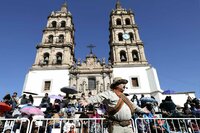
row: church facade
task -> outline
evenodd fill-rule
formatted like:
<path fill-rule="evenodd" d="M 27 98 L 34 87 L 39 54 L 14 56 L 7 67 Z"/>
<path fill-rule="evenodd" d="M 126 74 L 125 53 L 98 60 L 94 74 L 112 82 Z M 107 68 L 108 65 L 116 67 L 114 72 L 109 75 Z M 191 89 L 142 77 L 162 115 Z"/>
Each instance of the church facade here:
<path fill-rule="evenodd" d="M 39 94 L 34 98 L 38 99 L 37 103 L 39 103 L 41 98 L 43 97 L 45 93 L 54 94 L 60 94 L 65 95 L 59 89 L 66 86 L 72 86 L 76 88 L 79 96 L 83 93 L 87 95 L 90 91 L 94 95 L 106 90 L 110 89 L 110 85 L 114 77 L 123 77 L 129 81 L 126 88 L 125 93 L 128 93 L 130 96 L 134 94 L 139 95 L 143 94 L 147 96 L 154 96 L 157 100 L 161 99 L 163 90 L 160 87 L 156 69 L 149 64 L 145 56 L 144 44 L 140 38 L 138 27 L 135 20 L 134 14 L 131 10 L 127 10 L 122 7 L 119 1 L 116 2 L 115 9 L 110 12 L 109 33 L 109 47 L 110 49 L 108 63 L 106 63 L 105 59 L 100 59 L 96 57 L 92 50 L 93 45 L 87 46 L 91 49 L 89 55 L 86 56 L 85 60 L 75 59 L 75 39 L 74 35 L 75 29 L 73 21 L 73 17 L 68 8 L 66 3 L 62 5 L 61 9 L 58 11 L 52 11 L 48 18 L 46 27 L 44 28 L 41 43 L 36 46 L 37 51 L 34 63 L 27 74 L 25 79 L 23 91 L 33 92 Z"/>

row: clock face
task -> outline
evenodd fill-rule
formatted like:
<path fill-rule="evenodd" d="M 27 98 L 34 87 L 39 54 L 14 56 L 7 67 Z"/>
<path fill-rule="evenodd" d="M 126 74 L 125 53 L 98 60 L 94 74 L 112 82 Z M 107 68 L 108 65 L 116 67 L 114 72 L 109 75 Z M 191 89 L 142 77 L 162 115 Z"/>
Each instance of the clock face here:
<path fill-rule="evenodd" d="M 126 40 L 128 40 L 130 37 L 131 36 L 127 33 L 124 33 L 122 37 Z"/>

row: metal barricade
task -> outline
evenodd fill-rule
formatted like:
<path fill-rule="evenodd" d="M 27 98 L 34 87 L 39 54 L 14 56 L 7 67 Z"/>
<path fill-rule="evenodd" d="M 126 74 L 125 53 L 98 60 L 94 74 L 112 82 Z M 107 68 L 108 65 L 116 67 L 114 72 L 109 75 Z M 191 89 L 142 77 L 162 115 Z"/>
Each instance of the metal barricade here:
<path fill-rule="evenodd" d="M 14 132 L 15 133 L 68 133 L 69 131 L 77 133 L 108 133 L 106 119 L 104 118 L 61 118 L 37 119 L 33 119 L 30 123 L 30 120 L 26 118 L 23 118 L 19 119 L 0 119 L 0 133 L 4 133 L 6 130 L 10 130 Z M 133 126 L 135 126 L 135 133 L 200 133 L 200 118 L 138 118 L 134 121 Z"/>
<path fill-rule="evenodd" d="M 105 121 L 105 118 L 52 118 L 54 119 L 51 118 L 47 119 L 34 119 L 31 121 L 29 133 L 68 133 L 69 131 L 77 133 L 107 133 L 107 129 Z"/>
<path fill-rule="evenodd" d="M 4 133 L 6 130 L 10 130 L 11 132 L 12 133 L 12 132 L 17 133 L 29 133 L 30 121 L 30 120 L 26 118 L 14 119 L 6 119 L 0 118 L 0 133 Z"/>
<path fill-rule="evenodd" d="M 200 118 L 137 118 L 135 121 L 136 133 L 200 133 Z"/>

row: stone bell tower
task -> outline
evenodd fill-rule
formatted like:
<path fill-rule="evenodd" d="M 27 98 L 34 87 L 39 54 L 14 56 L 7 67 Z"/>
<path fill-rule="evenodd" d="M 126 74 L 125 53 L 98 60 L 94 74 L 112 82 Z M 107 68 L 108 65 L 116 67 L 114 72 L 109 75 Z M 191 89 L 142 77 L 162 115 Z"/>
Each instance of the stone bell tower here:
<path fill-rule="evenodd" d="M 135 22 L 134 13 L 130 10 L 123 9 L 119 1 L 116 2 L 115 9 L 111 12 L 110 16 L 109 31 L 110 31 L 109 42 L 110 48 L 109 59 L 114 66 L 116 65 L 120 66 L 129 65 L 144 65 L 148 64 L 145 56 L 143 43 L 140 38 L 138 30 L 138 27 Z"/>
<path fill-rule="evenodd" d="M 42 39 L 40 43 L 36 46 L 37 51 L 35 61 L 31 68 L 26 76 L 24 84 L 23 91 L 33 92 L 39 94 L 35 96 L 36 104 L 40 102 L 42 96 L 44 96 L 44 93 L 55 94 L 61 94 L 60 89 L 64 86 L 69 86 L 69 70 L 74 63 L 75 59 L 74 54 L 75 41 L 74 43 L 74 30 L 75 32 L 74 25 L 72 19 L 72 14 L 68 10 L 67 4 L 65 2 L 59 11 L 52 11 L 47 20 L 47 24 L 43 31 Z"/>
<path fill-rule="evenodd" d="M 133 14 L 132 10 L 127 10 L 121 6 L 119 0 L 117 0 L 115 7 L 116 8 L 111 11 L 110 15 L 109 32 L 110 30 L 109 43 L 110 49 L 109 56 L 109 60 L 112 65 L 113 71 L 113 77 L 122 77 L 128 80 L 127 89 L 125 89 L 125 93 L 129 93 L 127 94 L 132 95 L 134 94 L 139 95 L 143 94 L 156 97 L 160 97 L 160 92 L 162 91 L 160 87 L 159 82 L 157 75 L 156 69 L 151 66 L 148 62 L 145 56 L 144 47 L 144 45 L 140 37 L 138 29 L 138 26 L 136 25 L 134 13 Z"/>
<path fill-rule="evenodd" d="M 69 68 L 72 64 L 74 61 L 74 25 L 72 21 L 72 16 L 70 12 L 69 12 L 67 8 L 67 3 L 63 4 L 60 11 L 53 11 L 48 17 L 47 25 L 46 26 L 43 31 L 43 35 L 41 43 L 37 45 L 37 52 L 35 62 L 33 65 L 33 69 L 42 69 L 46 68 L 50 69 L 59 68 Z"/>

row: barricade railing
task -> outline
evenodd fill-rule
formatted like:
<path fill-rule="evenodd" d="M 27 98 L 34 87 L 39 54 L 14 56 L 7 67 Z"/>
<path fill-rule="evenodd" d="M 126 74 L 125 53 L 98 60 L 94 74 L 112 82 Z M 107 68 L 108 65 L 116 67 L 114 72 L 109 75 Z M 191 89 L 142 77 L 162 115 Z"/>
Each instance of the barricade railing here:
<path fill-rule="evenodd" d="M 4 133 L 5 131 L 9 131 L 9 130 L 15 133 L 29 133 L 30 121 L 30 120 L 26 118 L 16 119 L 18 118 L 14 119 L 8 119 L 0 118 L 0 133 Z"/>
<path fill-rule="evenodd" d="M 200 133 L 200 118 L 137 118 L 135 121 L 136 133 Z"/>
<path fill-rule="evenodd" d="M 69 131 L 77 133 L 107 133 L 107 128 L 105 118 L 52 118 L 46 119 L 46 118 L 44 119 L 34 119 L 31 121 L 29 133 L 68 133 Z"/>
<path fill-rule="evenodd" d="M 10 130 L 16 133 L 67 133 L 70 131 L 74 131 L 77 133 L 108 133 L 108 126 L 109 126 L 105 118 L 58 118 L 33 119 L 30 123 L 30 120 L 26 118 L 16 119 L 4 119 L 0 118 L 0 133 L 4 133 L 6 130 Z M 137 118 L 134 122 L 135 129 L 135 133 L 200 133 L 200 118 Z"/>

